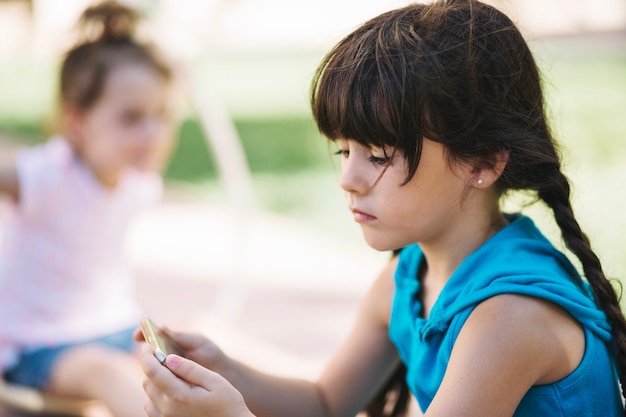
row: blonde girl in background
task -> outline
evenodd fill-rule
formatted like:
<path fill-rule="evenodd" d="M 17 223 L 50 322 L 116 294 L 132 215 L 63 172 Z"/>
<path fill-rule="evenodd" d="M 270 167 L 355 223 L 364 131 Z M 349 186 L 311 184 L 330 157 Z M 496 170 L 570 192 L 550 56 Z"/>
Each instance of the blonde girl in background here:
<path fill-rule="evenodd" d="M 171 117 L 171 69 L 153 45 L 135 39 L 134 32 L 139 17 L 133 10 L 108 0 L 83 11 L 79 24 L 85 37 L 63 56 L 60 74 L 61 132 L 43 144 L 21 150 L 11 162 L 0 167 L 0 190 L 11 199 L 10 211 L 4 223 L 0 257 L 0 371 L 5 380 L 62 396 L 100 400 L 118 417 L 142 416 L 145 396 L 141 386 L 141 371 L 132 334 L 142 314 L 134 295 L 133 279 L 124 258 L 123 243 L 130 222 L 137 213 L 160 200 L 162 193 L 161 171 L 172 147 L 174 132 Z"/>
<path fill-rule="evenodd" d="M 369 416 L 402 416 L 410 388 L 426 417 L 619 417 L 624 415 L 619 383 L 626 377 L 626 324 L 615 292 L 574 215 L 570 201 L 570 184 L 562 172 L 558 149 L 546 119 L 540 74 L 530 49 L 513 23 L 499 10 L 475 0 L 441 0 L 426 4 L 417 3 L 385 13 L 361 25 L 336 45 L 323 60 L 313 80 L 312 107 L 319 130 L 336 144 L 341 162 L 340 186 L 369 246 L 381 251 L 400 250 L 365 296 L 353 330 L 316 382 L 281 378 L 262 373 L 228 357 L 214 343 L 199 335 L 172 333 L 186 351 L 184 356 L 169 355 L 163 367 L 146 347 L 142 352 L 142 364 L 146 374 L 147 412 L 150 417 L 294 417 L 350 417 L 365 409 Z M 502 195 L 515 190 L 529 191 L 551 209 L 565 244 L 583 267 L 580 272 L 547 240 L 530 218 L 520 213 L 504 213 L 499 205 Z"/>

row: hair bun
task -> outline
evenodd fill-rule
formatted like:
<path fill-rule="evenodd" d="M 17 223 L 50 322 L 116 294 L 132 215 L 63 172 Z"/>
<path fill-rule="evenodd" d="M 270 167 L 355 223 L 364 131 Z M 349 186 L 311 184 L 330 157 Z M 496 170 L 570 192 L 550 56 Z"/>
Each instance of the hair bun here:
<path fill-rule="evenodd" d="M 139 14 L 134 10 L 115 1 L 107 0 L 88 8 L 83 12 L 78 23 L 79 28 L 93 41 L 117 41 L 132 38 L 139 19 Z"/>

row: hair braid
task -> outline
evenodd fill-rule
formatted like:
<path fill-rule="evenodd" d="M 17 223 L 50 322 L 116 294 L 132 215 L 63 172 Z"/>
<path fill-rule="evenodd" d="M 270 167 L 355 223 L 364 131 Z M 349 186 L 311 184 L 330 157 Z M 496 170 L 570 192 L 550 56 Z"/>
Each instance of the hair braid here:
<path fill-rule="evenodd" d="M 539 189 L 538 195 L 553 211 L 556 222 L 561 231 L 563 239 L 568 248 L 574 253 L 581 262 L 584 274 L 592 289 L 597 302 L 605 313 L 613 331 L 614 342 L 616 349 L 616 361 L 620 376 L 620 384 L 622 388 L 622 395 L 626 398 L 626 321 L 620 307 L 619 300 L 615 290 L 603 272 L 599 258 L 593 251 L 588 238 L 575 218 L 570 201 L 570 185 L 566 176 L 557 168 L 552 176 L 546 179 L 545 185 Z M 626 409 L 623 415 L 626 416 Z"/>

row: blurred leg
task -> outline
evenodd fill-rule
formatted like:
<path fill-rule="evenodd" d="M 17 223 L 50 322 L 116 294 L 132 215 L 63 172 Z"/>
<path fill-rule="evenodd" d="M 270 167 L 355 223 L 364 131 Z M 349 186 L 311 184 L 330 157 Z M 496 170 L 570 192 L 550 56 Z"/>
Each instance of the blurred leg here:
<path fill-rule="evenodd" d="M 48 387 L 49 392 L 60 395 L 101 400 L 110 410 L 115 417 L 145 417 L 144 405 L 146 397 L 142 387 L 143 374 L 136 357 L 131 354 L 96 345 L 84 345 L 69 349 L 59 356 L 52 370 Z"/>

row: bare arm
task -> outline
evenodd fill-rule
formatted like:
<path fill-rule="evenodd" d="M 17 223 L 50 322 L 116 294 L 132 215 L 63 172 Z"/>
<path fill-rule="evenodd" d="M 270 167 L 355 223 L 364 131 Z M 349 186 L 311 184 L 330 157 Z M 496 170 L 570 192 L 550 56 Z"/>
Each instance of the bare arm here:
<path fill-rule="evenodd" d="M 259 373 L 239 363 L 223 375 L 242 392 L 250 408 L 258 417 L 325 416 L 353 416 L 364 407 L 385 381 L 399 360 L 395 349 L 389 340 L 387 334 L 391 302 L 394 288 L 393 279 L 396 263 L 395 259 L 383 270 L 370 289 L 360 307 L 356 322 L 349 336 L 330 361 L 318 381 L 314 382 L 277 378 Z M 275 393 L 280 393 L 278 399 Z"/>
<path fill-rule="evenodd" d="M 0 192 L 10 197 L 17 202 L 19 199 L 19 185 L 17 172 L 14 155 L 7 156 L 3 155 L 0 159 Z"/>
<path fill-rule="evenodd" d="M 509 294 L 496 296 L 481 303 L 469 317 L 457 338 L 443 382 L 425 416 L 430 417 L 511 417 L 525 393 L 534 385 L 552 383 L 566 376 L 576 368 L 582 359 L 585 346 L 584 334 L 578 323 L 561 308 L 544 300 Z"/>
<path fill-rule="evenodd" d="M 400 362 L 396 348 L 389 339 L 388 332 L 392 303 L 395 286 L 393 278 L 397 265 L 397 256 L 385 267 L 371 287 L 362 304 L 353 330 L 341 348 L 335 354 L 317 383 L 324 395 L 330 416 L 353 416 L 364 408 L 385 383 Z"/>

